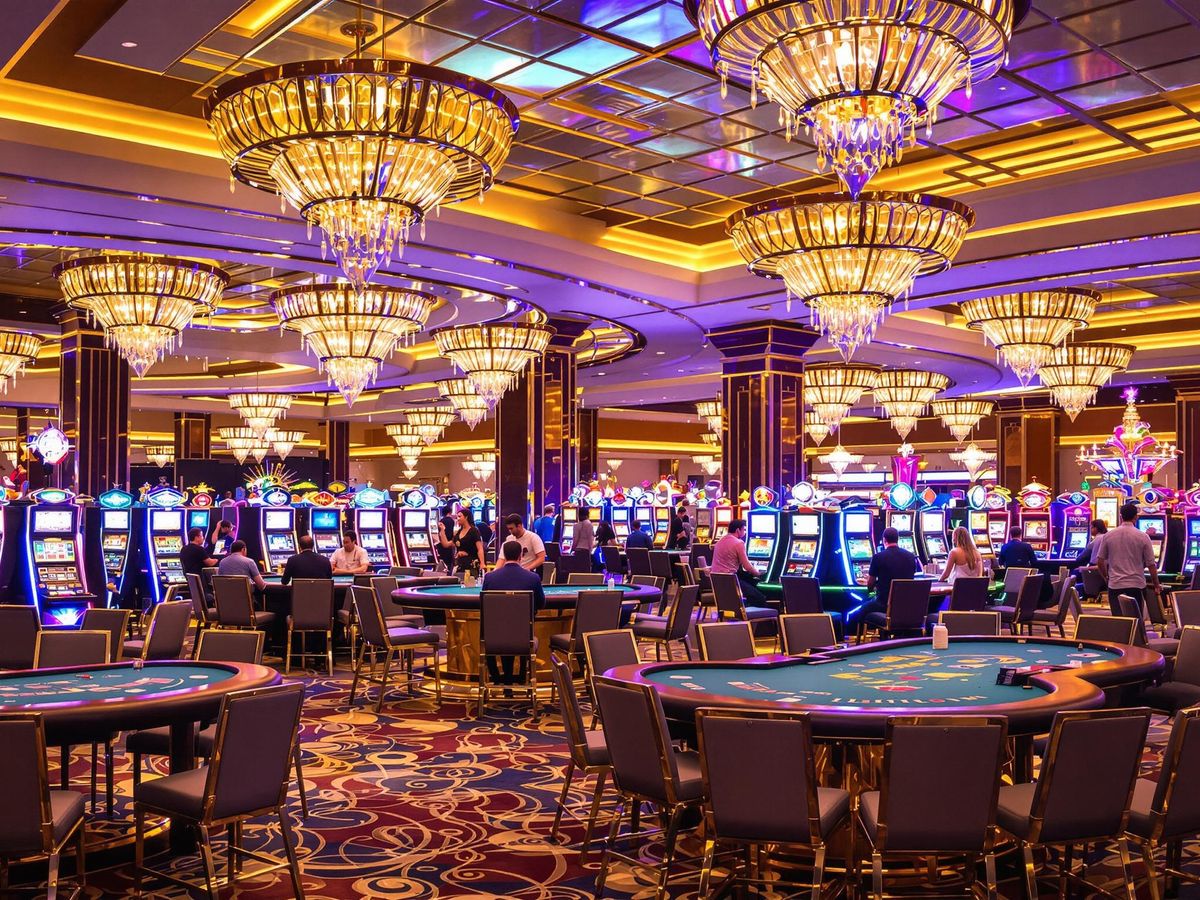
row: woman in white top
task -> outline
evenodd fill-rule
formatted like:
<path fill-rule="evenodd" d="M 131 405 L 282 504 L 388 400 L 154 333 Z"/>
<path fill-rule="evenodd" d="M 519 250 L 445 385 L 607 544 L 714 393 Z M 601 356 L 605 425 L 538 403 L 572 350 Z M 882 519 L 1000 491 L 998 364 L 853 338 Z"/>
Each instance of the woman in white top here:
<path fill-rule="evenodd" d="M 983 575 L 982 558 L 967 527 L 960 526 L 954 529 L 952 537 L 953 547 L 950 552 L 940 579 L 942 582 L 952 583 L 959 577 L 978 577 Z"/>

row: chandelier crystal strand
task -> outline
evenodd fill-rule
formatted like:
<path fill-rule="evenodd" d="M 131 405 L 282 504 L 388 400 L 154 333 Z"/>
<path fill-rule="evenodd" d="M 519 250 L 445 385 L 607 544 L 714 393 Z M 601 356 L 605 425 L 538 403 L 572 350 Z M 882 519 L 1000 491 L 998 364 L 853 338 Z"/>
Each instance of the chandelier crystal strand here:
<path fill-rule="evenodd" d="M 980 400 L 966 397 L 934 401 L 930 405 L 932 413 L 939 417 L 960 445 L 968 436 L 981 419 L 993 413 L 995 406 L 994 401 Z"/>
<path fill-rule="evenodd" d="M 820 418 L 816 412 L 806 411 L 804 415 L 805 424 L 804 429 L 815 445 L 819 447 L 823 442 L 831 433 L 831 428 Z"/>
<path fill-rule="evenodd" d="M 254 433 L 253 429 L 245 426 L 218 428 L 218 438 L 231 452 L 239 464 L 243 464 L 249 455 L 264 445 L 262 437 Z"/>
<path fill-rule="evenodd" d="M 959 307 L 970 328 L 981 331 L 988 342 L 992 344 L 1023 385 L 1028 385 L 1040 368 L 1075 329 L 1086 326 L 1101 298 L 1097 292 L 1084 289 L 1070 288 L 1011 293 L 963 301 Z"/>
<path fill-rule="evenodd" d="M 488 415 L 489 407 L 485 399 L 479 395 L 473 384 L 466 378 L 441 379 L 436 384 L 440 395 L 451 403 L 460 419 L 472 430 Z"/>
<path fill-rule="evenodd" d="M 329 283 L 286 288 L 272 294 L 271 301 L 283 327 L 298 331 L 307 350 L 319 358 L 324 372 L 350 405 L 376 378 L 384 362 L 404 339 L 424 328 L 430 314 L 440 301 L 433 295 L 419 290 L 370 286 L 359 292 L 347 283 Z"/>
<path fill-rule="evenodd" d="M 23 443 L 18 437 L 9 437 L 5 438 L 0 438 L 0 452 L 4 457 L 8 465 L 15 468 L 18 463 L 18 457 Z"/>
<path fill-rule="evenodd" d="M 969 96 L 971 85 L 992 76 L 1004 62 L 1014 23 L 1013 0 L 913 0 L 904 3 L 873 0 L 841 0 L 831 3 L 802 0 L 762 3 L 751 0 L 691 0 L 690 7 L 724 89 L 729 78 L 750 85 L 752 106 L 760 92 L 781 107 L 780 117 L 787 139 L 805 129 L 816 144 L 820 169 L 831 167 L 854 197 L 880 168 L 899 161 L 905 148 L 916 142 L 916 129 L 934 122 L 939 104 L 964 83 Z"/>
<path fill-rule="evenodd" d="M 148 461 L 161 468 L 169 466 L 175 462 L 174 447 L 171 445 L 150 445 L 143 448 Z"/>
<path fill-rule="evenodd" d="M 705 420 L 708 430 L 713 433 L 718 434 L 722 432 L 723 426 L 723 414 L 721 406 L 720 398 L 713 400 L 698 401 L 696 407 L 698 416 Z"/>
<path fill-rule="evenodd" d="M 828 465 L 840 478 L 849 466 L 861 462 L 863 458 L 862 454 L 849 453 L 839 442 L 833 450 L 826 454 L 818 456 L 819 461 Z"/>
<path fill-rule="evenodd" d="M 814 414 L 831 432 L 837 430 L 846 414 L 861 398 L 864 393 L 875 388 L 881 369 L 877 366 L 823 363 L 806 366 L 804 370 L 804 399 Z"/>
<path fill-rule="evenodd" d="M 176 349 L 182 333 L 198 314 L 211 313 L 230 279 L 221 269 L 202 262 L 152 255 L 111 253 L 77 257 L 60 264 L 53 271 L 68 305 L 85 313 L 104 332 L 106 344 L 117 349 L 138 378 L 142 378 L 153 364 Z"/>
<path fill-rule="evenodd" d="M 300 430 L 284 430 L 271 428 L 263 435 L 269 442 L 271 447 L 277 456 L 282 460 L 286 459 L 297 445 L 307 437 L 307 433 Z"/>
<path fill-rule="evenodd" d="M 235 179 L 283 198 L 323 232 L 323 250 L 331 252 L 355 290 L 364 290 L 378 267 L 403 250 L 411 228 L 444 205 L 485 194 L 510 151 L 520 121 L 514 104 L 488 84 L 444 69 L 396 60 L 353 58 L 296 63 L 254 72 L 221 84 L 207 102 L 204 114 Z"/>
<path fill-rule="evenodd" d="M 519 374 L 534 360 L 543 356 L 555 331 L 551 326 L 532 323 L 495 323 L 448 327 L 435 330 L 432 335 L 441 355 L 449 360 L 467 377 L 490 408 L 494 408 L 501 397 L 515 382 Z"/>
<path fill-rule="evenodd" d="M 1082 410 L 1094 400 L 1099 389 L 1107 384 L 1113 376 L 1127 369 L 1131 361 L 1135 348 L 1129 345 L 1098 342 L 1084 342 L 1057 347 L 1049 360 L 1040 367 L 1038 374 L 1043 385 L 1049 387 L 1054 398 L 1073 421 Z"/>
<path fill-rule="evenodd" d="M 455 421 L 456 416 L 453 410 L 448 407 L 440 406 L 422 406 L 403 409 L 406 423 L 414 428 L 424 438 L 426 445 L 430 445 L 441 438 L 446 428 Z"/>
<path fill-rule="evenodd" d="M 419 455 L 427 445 L 424 435 L 413 426 L 406 423 L 385 425 L 385 430 L 396 446 L 399 455 L 415 457 Z"/>
<path fill-rule="evenodd" d="M 16 378 L 25 371 L 26 367 L 34 363 L 44 342 L 42 338 L 30 333 L 11 331 L 0 331 L 0 393 L 6 393 L 10 384 L 15 382 Z"/>
<path fill-rule="evenodd" d="M 261 436 L 274 426 L 277 420 L 285 414 L 292 404 L 293 398 L 290 394 L 259 392 L 236 392 L 228 395 L 227 399 L 231 409 L 239 413 L 245 425 Z"/>
<path fill-rule="evenodd" d="M 878 192 L 851 199 L 841 195 L 817 194 L 798 195 L 751 206 L 727 219 L 726 227 L 733 244 L 754 274 L 784 280 L 789 298 L 797 297 L 811 308 L 814 324 L 848 361 L 860 345 L 870 342 L 893 302 L 907 297 L 917 276 L 948 269 L 974 221 L 972 209 L 955 201 L 923 194 Z"/>
<path fill-rule="evenodd" d="M 973 441 L 961 451 L 953 452 L 949 454 L 951 460 L 962 464 L 970 480 L 974 482 L 988 464 L 995 461 L 997 457 L 997 453 L 983 450 Z"/>
<path fill-rule="evenodd" d="M 906 440 L 916 426 L 919 418 L 925 414 L 928 405 L 938 393 L 949 388 L 952 383 L 948 377 L 940 373 L 909 369 L 883 370 L 873 391 L 876 401 L 883 409 L 902 440 Z"/>

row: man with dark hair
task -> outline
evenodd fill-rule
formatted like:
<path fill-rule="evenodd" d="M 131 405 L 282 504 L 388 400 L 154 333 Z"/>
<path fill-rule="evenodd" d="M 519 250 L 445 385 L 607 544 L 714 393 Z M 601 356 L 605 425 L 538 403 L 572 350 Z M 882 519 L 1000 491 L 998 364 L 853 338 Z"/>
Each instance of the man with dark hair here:
<path fill-rule="evenodd" d="M 204 534 L 202 529 L 193 527 L 188 531 L 188 542 L 182 549 L 179 556 L 182 569 L 185 574 L 201 575 L 203 568 L 217 566 L 217 560 L 209 555 L 204 542 Z"/>
<path fill-rule="evenodd" d="M 505 525 L 509 536 L 505 539 L 504 544 L 514 542 L 521 546 L 520 565 L 529 571 L 537 570 L 545 562 L 546 554 L 544 543 L 538 535 L 524 527 L 523 518 L 517 514 L 510 514 L 505 519 Z"/>
<path fill-rule="evenodd" d="M 237 540 L 232 543 L 228 554 L 218 563 L 218 574 L 224 576 L 247 576 L 258 590 L 265 590 L 266 585 L 257 563 L 246 556 L 246 543 L 241 540 Z"/>
<path fill-rule="evenodd" d="M 298 544 L 299 552 L 291 556 L 286 562 L 281 578 L 281 583 L 286 586 L 295 578 L 331 579 L 333 575 L 331 562 L 324 556 L 315 551 L 313 536 L 305 534 L 298 537 Z"/>
<path fill-rule="evenodd" d="M 884 548 L 873 555 L 868 573 L 867 588 L 875 591 L 875 599 L 858 608 L 854 617 L 854 621 L 860 621 L 872 614 L 886 616 L 887 606 L 891 585 L 895 579 L 912 579 L 920 569 L 920 561 L 913 553 L 899 546 L 899 531 L 893 527 L 886 527 L 883 532 L 882 537 Z"/>
<path fill-rule="evenodd" d="M 1009 540 L 1001 546 L 997 559 L 998 567 L 1007 568 L 1011 567 L 1037 569 L 1037 557 L 1032 545 L 1022 539 L 1020 526 L 1012 526 L 1009 531 Z"/>
<path fill-rule="evenodd" d="M 542 515 L 536 518 L 533 524 L 532 529 L 544 543 L 550 542 L 554 540 L 554 536 L 556 523 L 556 507 L 552 504 L 547 504 L 543 509 Z"/>
<path fill-rule="evenodd" d="M 483 576 L 481 591 L 526 591 L 532 593 L 535 612 L 544 608 L 546 602 L 541 580 L 536 573 L 524 567 L 521 561 L 524 549 L 519 539 L 509 538 L 500 547 L 501 566 Z M 508 656 L 498 657 L 488 656 L 486 662 L 492 680 L 498 684 L 524 683 L 527 677 L 527 661 L 522 657 L 519 673 L 514 680 L 514 657 Z M 506 519 L 506 525 L 512 524 Z"/>
<path fill-rule="evenodd" d="M 343 533 L 343 545 L 331 554 L 332 571 L 336 574 L 364 574 L 370 571 L 369 559 L 365 550 L 357 544 L 357 535 L 349 530 Z"/>
<path fill-rule="evenodd" d="M 653 549 L 653 539 L 650 533 L 651 524 L 646 522 L 636 523 L 634 528 L 626 538 L 625 549 L 636 548 Z"/>
<path fill-rule="evenodd" d="M 214 556 L 221 556 L 230 552 L 230 547 L 234 539 L 234 530 L 232 522 L 222 519 L 216 523 L 209 537 L 209 545 Z"/>
<path fill-rule="evenodd" d="M 1100 546 L 1096 559 L 1101 574 L 1107 583 L 1110 606 L 1113 615 L 1121 615 L 1118 598 L 1123 595 L 1135 599 L 1140 609 L 1144 608 L 1144 592 L 1147 586 L 1147 570 L 1153 591 L 1159 595 L 1162 591 L 1157 570 L 1155 549 L 1151 538 L 1137 527 L 1138 507 L 1132 503 L 1127 503 L 1121 507 L 1121 525 L 1106 534 Z"/>
<path fill-rule="evenodd" d="M 728 531 L 714 546 L 710 570 L 712 574 L 735 574 L 741 587 L 743 601 L 750 606 L 765 606 L 765 597 L 757 586 L 758 580 L 757 570 L 751 564 L 746 553 L 745 538 L 747 531 L 746 520 L 736 519 L 730 522 Z"/>

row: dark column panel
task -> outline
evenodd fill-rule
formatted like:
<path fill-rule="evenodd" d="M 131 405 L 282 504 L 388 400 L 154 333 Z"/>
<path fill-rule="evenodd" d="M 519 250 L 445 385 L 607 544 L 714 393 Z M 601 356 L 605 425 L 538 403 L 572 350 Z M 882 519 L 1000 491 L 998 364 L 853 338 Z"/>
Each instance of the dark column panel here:
<path fill-rule="evenodd" d="M 540 444 L 543 405 L 542 388 L 543 380 L 534 369 L 522 375 L 514 386 L 501 398 L 494 413 L 495 419 L 497 463 L 495 480 L 498 513 L 500 517 L 515 513 L 528 518 L 532 509 L 540 510 L 543 501 L 543 462 L 541 452 L 536 452 Z"/>
<path fill-rule="evenodd" d="M 349 482 L 350 445 L 350 426 L 348 421 L 331 419 L 324 422 L 325 431 L 324 454 L 329 464 L 329 481 Z"/>
<path fill-rule="evenodd" d="M 579 443 L 578 456 L 578 468 L 580 480 L 589 480 L 598 476 L 599 468 L 598 435 L 598 411 L 594 409 L 579 408 L 577 414 Z"/>
<path fill-rule="evenodd" d="M 176 459 L 211 459 L 211 414 L 199 413 L 175 412 L 174 417 L 174 447 Z"/>
<path fill-rule="evenodd" d="M 61 427 L 75 448 L 59 467 L 58 481 L 63 488 L 73 483 L 78 492 L 94 497 L 116 485 L 127 485 L 129 469 L 129 439 L 130 368 L 117 351 L 106 346 L 103 335 L 74 310 L 69 310 L 61 316 L 63 331 L 60 376 L 60 403 Z"/>
<path fill-rule="evenodd" d="M 997 474 L 1001 484 L 1015 494 L 1025 485 L 1036 480 L 1050 487 L 1053 495 L 1059 493 L 1058 452 L 1062 413 L 1057 407 L 1041 405 L 1037 407 L 1002 407 L 996 412 L 997 426 Z"/>
<path fill-rule="evenodd" d="M 20 407 L 16 412 L 16 434 L 22 442 L 28 440 L 29 436 L 44 427 L 47 422 L 57 420 L 57 412 L 52 409 L 41 409 Z M 51 469 L 43 464 L 35 454 L 21 460 L 25 452 L 22 448 L 19 460 L 26 470 L 28 483 L 32 491 L 49 486 Z"/>
<path fill-rule="evenodd" d="M 1181 490 L 1188 490 L 1200 480 L 1200 378 L 1194 377 L 1182 379 L 1173 379 L 1172 384 L 1175 389 L 1176 421 L 1176 444 L 1181 453 L 1177 461 L 1179 476 L 1178 484 Z"/>

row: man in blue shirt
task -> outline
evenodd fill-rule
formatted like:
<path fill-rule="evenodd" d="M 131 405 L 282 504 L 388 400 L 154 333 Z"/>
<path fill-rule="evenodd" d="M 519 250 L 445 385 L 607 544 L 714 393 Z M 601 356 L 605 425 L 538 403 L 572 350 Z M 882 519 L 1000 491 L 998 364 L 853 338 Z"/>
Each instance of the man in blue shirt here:
<path fill-rule="evenodd" d="M 545 543 L 553 542 L 555 535 L 555 515 L 556 509 L 554 505 L 550 504 L 545 506 L 543 510 L 543 514 L 533 521 L 532 530 Z"/>
<path fill-rule="evenodd" d="M 540 577 L 534 572 L 523 567 L 520 562 L 522 550 L 521 544 L 514 540 L 503 543 L 500 549 L 502 564 L 483 577 L 481 591 L 527 591 L 532 593 L 535 611 L 545 608 L 546 600 Z M 518 677 L 514 679 L 514 656 L 495 657 L 489 655 L 486 660 L 490 676 L 494 683 L 508 685 L 525 682 L 527 675 L 527 660 L 522 656 Z M 510 696 L 512 691 L 506 691 L 506 696 Z"/>
<path fill-rule="evenodd" d="M 653 549 L 654 545 L 653 539 L 649 532 L 651 524 L 643 522 L 628 535 L 625 545 L 626 549 L 633 548 L 638 548 Z"/>
<path fill-rule="evenodd" d="M 1037 569 L 1036 553 L 1029 543 L 1021 539 L 1021 530 L 1019 526 L 1012 526 L 1009 531 L 1009 539 L 1001 548 L 998 554 L 997 561 L 999 567 L 1006 568 L 1011 567 Z"/>

